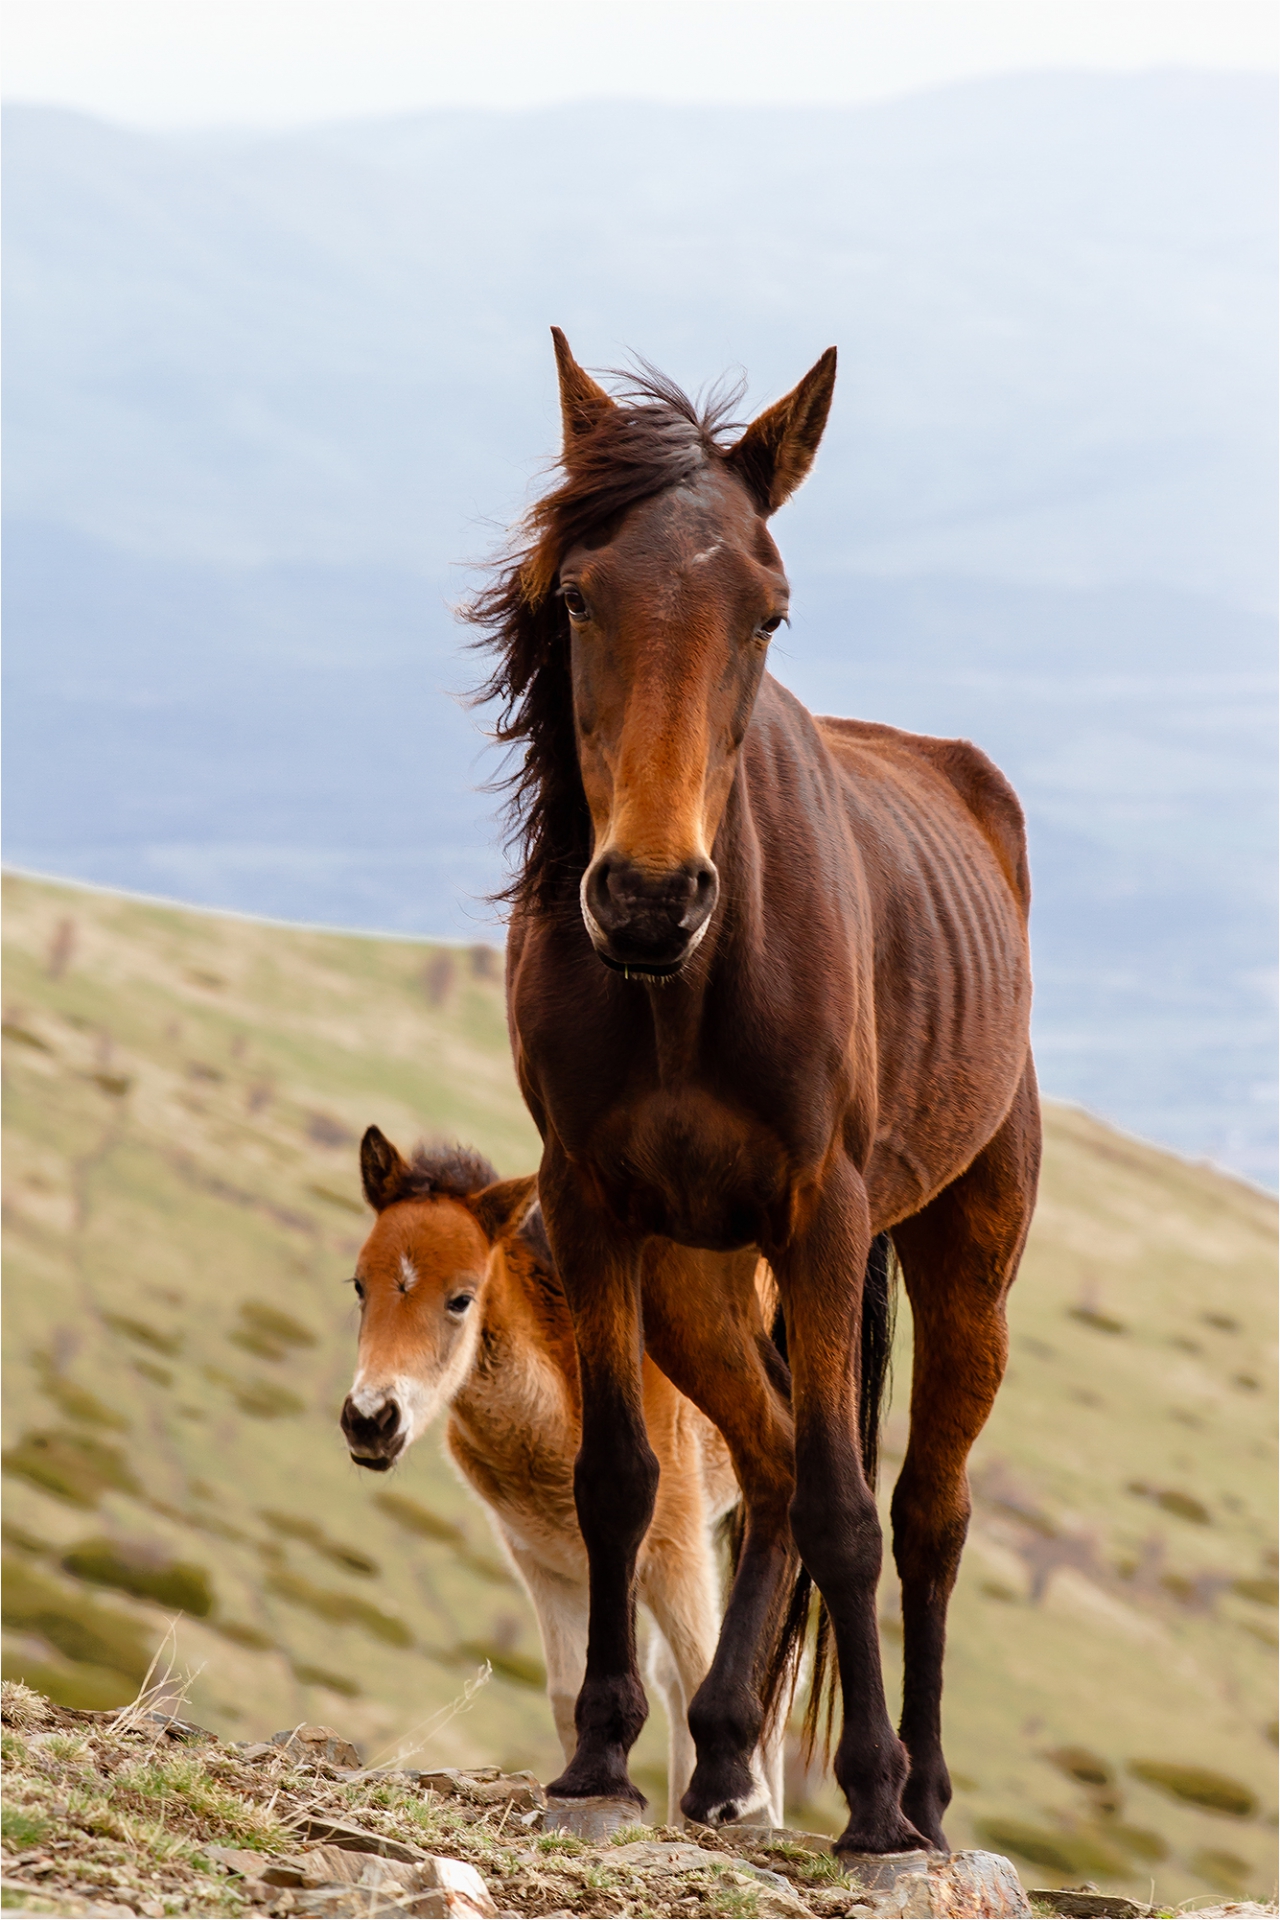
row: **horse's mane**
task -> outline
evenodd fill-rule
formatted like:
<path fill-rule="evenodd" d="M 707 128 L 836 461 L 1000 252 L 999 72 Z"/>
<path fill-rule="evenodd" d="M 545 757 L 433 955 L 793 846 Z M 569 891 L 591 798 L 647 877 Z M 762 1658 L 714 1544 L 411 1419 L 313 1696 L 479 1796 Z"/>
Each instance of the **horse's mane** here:
<path fill-rule="evenodd" d="M 558 465 L 563 480 L 533 505 L 519 531 L 516 544 L 495 562 L 492 581 L 463 608 L 463 617 L 481 632 L 476 645 L 496 655 L 491 674 L 474 695 L 477 704 L 493 700 L 500 704 L 493 738 L 513 751 L 514 766 L 494 786 L 505 793 L 509 844 L 521 869 L 499 897 L 518 903 L 551 904 L 567 884 L 575 888 L 590 852 L 589 816 L 579 774 L 573 724 L 567 613 L 551 591 L 562 557 L 573 545 L 592 538 L 631 505 L 690 479 L 728 452 L 724 436 L 739 429 L 730 418 L 741 397 L 741 387 L 718 386 L 699 404 L 646 362 L 620 376 L 615 405 L 589 430 L 575 437 Z"/>
<path fill-rule="evenodd" d="M 495 1169 L 481 1154 L 457 1144 L 437 1143 L 430 1146 L 423 1144 L 417 1146 L 408 1165 L 408 1173 L 395 1194 L 397 1199 L 445 1197 L 463 1199 L 495 1183 L 499 1177 Z"/>

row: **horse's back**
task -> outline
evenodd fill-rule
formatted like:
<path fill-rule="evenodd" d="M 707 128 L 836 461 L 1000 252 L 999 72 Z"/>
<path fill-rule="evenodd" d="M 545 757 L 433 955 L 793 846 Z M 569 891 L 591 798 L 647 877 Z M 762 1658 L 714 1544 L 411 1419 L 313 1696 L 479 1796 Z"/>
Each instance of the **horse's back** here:
<path fill-rule="evenodd" d="M 995 855 L 1025 919 L 1030 907 L 1030 884 L 1024 814 L 1013 787 L 992 760 L 970 741 L 917 734 L 875 722 L 831 716 L 815 716 L 816 726 L 837 763 L 854 771 L 869 760 L 879 761 L 916 781 L 941 782 L 957 796 Z"/>

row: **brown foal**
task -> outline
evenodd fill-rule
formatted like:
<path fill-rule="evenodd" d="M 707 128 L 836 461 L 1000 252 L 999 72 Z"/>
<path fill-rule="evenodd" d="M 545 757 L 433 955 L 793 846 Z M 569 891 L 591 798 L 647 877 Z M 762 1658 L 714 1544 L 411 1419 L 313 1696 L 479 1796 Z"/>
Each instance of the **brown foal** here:
<path fill-rule="evenodd" d="M 615 399 L 580 368 L 556 331 L 564 430 L 563 482 L 532 509 L 528 542 L 470 610 L 497 656 L 487 691 L 504 702 L 500 736 L 520 750 L 512 798 L 522 853 L 508 947 L 508 1013 L 519 1083 L 545 1143 L 538 1190 L 579 1349 L 583 1421 L 574 1492 L 589 1563 L 591 1615 L 575 1753 L 555 1792 L 632 1796 L 626 1757 L 646 1714 L 634 1637 L 635 1564 L 654 1504 L 659 1466 L 644 1430 L 644 1352 L 724 1433 L 747 1506 L 746 1534 L 714 1662 L 689 1711 L 698 1762 L 683 1804 L 691 1818 L 736 1819 L 752 1793 L 750 1763 L 787 1657 L 799 1554 L 828 1610 L 844 1708 L 834 1767 L 850 1809 L 838 1850 L 881 1852 L 944 1841 L 941 1822 L 951 1794 L 939 1728 L 945 1620 L 969 1516 L 966 1457 L 990 1410 L 1006 1361 L 1005 1305 L 1035 1202 L 1040 1124 L 1029 1040 L 1028 884 L 1022 815 L 1006 780 L 976 748 L 858 721 L 815 719 L 764 670 L 770 637 L 788 615 L 788 581 L 767 523 L 810 470 L 835 386 L 835 350 L 743 432 L 650 373 Z M 915 1340 L 909 1447 L 893 1499 L 894 1552 L 902 1582 L 905 1674 L 899 1734 L 888 1722 L 875 1614 L 882 1539 L 866 1461 L 864 1295 L 875 1236 L 890 1233 L 912 1308 Z M 758 1250 L 780 1287 L 791 1387 L 756 1336 L 750 1290 Z"/>
<path fill-rule="evenodd" d="M 407 1162 L 375 1126 L 361 1142 L 361 1181 L 377 1217 L 358 1258 L 355 1284 L 361 1304 L 358 1368 L 341 1421 L 355 1463 L 386 1472 L 443 1412 L 451 1459 L 482 1502 L 533 1603 L 544 1648 L 550 1703 L 567 1762 L 576 1748 L 573 1710 L 585 1669 L 588 1613 L 586 1556 L 574 1506 L 573 1467 L 581 1430 L 577 1358 L 571 1318 L 545 1242 L 533 1176 L 501 1182 L 483 1157 L 458 1148 L 421 1149 Z M 695 1766 L 687 1709 L 714 1656 L 721 1611 L 714 1528 L 740 1500 L 728 1452 L 712 1424 L 646 1358 L 641 1369 L 645 1428 L 661 1469 L 656 1507 L 638 1559 L 637 1590 L 652 1619 L 648 1674 L 667 1707 L 669 1820 L 681 1825 L 680 1800 Z M 781 1823 L 781 1752 L 777 1738 L 754 1762 L 756 1817 Z M 772 1305 L 773 1282 L 765 1278 L 765 1302 Z"/>

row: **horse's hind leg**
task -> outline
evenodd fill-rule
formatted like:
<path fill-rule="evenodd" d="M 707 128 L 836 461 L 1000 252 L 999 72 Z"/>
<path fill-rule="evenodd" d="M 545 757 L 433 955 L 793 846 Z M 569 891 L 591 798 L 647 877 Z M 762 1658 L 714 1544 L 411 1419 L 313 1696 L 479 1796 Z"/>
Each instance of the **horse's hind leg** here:
<path fill-rule="evenodd" d="M 900 1795 L 908 1774 L 908 1756 L 888 1721 L 875 1602 L 882 1561 L 882 1537 L 875 1499 L 864 1470 L 861 1443 L 861 1335 L 865 1276 L 872 1240 L 867 1195 L 861 1179 L 848 1161 L 837 1157 L 829 1167 L 821 1195 L 802 1233 L 770 1255 L 784 1304 L 795 1423 L 795 1492 L 790 1511 L 795 1544 L 826 1605 L 834 1638 L 844 1721 L 834 1757 L 834 1772 L 849 1804 L 849 1823 L 836 1844 L 837 1852 L 889 1853 L 920 1847 L 922 1836 L 902 1810 Z"/>
<path fill-rule="evenodd" d="M 952 1793 L 941 1745 L 941 1695 L 947 1606 L 957 1573 L 971 1509 L 965 1461 L 988 1416 L 1004 1371 L 1007 1346 L 1005 1301 L 1022 1253 L 1035 1199 L 1040 1147 L 1039 1111 L 1031 1062 L 1022 1086 L 1001 1129 L 961 1178 L 892 1233 L 913 1313 L 914 1349 L 909 1445 L 892 1501 L 894 1555 L 903 1587 L 904 1689 L 900 1733 L 911 1760 L 901 1805 L 908 1818 L 935 1846 L 946 1847 L 941 1822 Z"/>

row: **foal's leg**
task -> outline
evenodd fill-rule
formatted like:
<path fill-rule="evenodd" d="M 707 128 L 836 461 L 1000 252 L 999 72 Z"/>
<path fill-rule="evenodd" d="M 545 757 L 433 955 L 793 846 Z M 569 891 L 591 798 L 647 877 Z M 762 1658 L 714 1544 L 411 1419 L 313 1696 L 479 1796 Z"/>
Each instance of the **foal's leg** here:
<path fill-rule="evenodd" d="M 712 1436 L 705 1420 L 647 1357 L 643 1369 L 645 1414 L 649 1440 L 659 1458 L 661 1473 L 653 1517 L 638 1563 L 638 1594 L 655 1621 L 647 1673 L 664 1698 L 669 1724 L 668 1821 L 681 1825 L 680 1801 L 694 1770 L 695 1750 L 687 1719 L 689 1705 L 713 1661 L 720 1619 L 720 1595 L 703 1473 L 702 1436 Z"/>
<path fill-rule="evenodd" d="M 549 1147 L 539 1175 L 539 1190 L 549 1238 L 574 1324 L 582 1393 L 582 1436 L 573 1479 L 579 1524 L 588 1558 L 590 1609 L 585 1675 L 574 1713 L 578 1744 L 572 1761 L 547 1791 L 566 1797 L 610 1796 L 647 1804 L 627 1773 L 627 1757 L 649 1711 L 637 1665 L 634 1580 L 637 1554 L 652 1515 L 659 1465 L 647 1439 L 641 1395 L 641 1329 L 638 1248 L 622 1241 L 617 1230 L 594 1212 L 553 1147 Z"/>
<path fill-rule="evenodd" d="M 588 1593 L 585 1579 L 578 1582 L 543 1564 L 528 1547 L 518 1543 L 503 1528 L 503 1534 L 533 1603 L 543 1646 L 549 1702 L 566 1762 L 572 1761 L 577 1742 L 574 1711 L 585 1670 L 588 1624 Z"/>
<path fill-rule="evenodd" d="M 864 1475 L 859 1438 L 859 1381 L 862 1289 L 871 1236 L 865 1188 L 849 1162 L 841 1157 L 832 1163 L 812 1220 L 772 1261 L 785 1309 L 795 1423 L 796 1489 L 790 1512 L 796 1545 L 827 1606 L 833 1629 L 843 1701 L 843 1728 L 834 1759 L 835 1776 L 849 1803 L 850 1821 L 835 1850 L 882 1853 L 920 1847 L 923 1838 L 902 1811 L 900 1796 L 908 1771 L 907 1753 L 889 1723 L 881 1668 L 876 1599 L 882 1556 L 881 1531 L 874 1496 Z"/>
<path fill-rule="evenodd" d="M 792 1486 L 792 1422 L 780 1388 L 786 1374 L 763 1329 L 754 1289 L 756 1254 L 722 1255 L 699 1253 L 662 1242 L 649 1245 L 645 1262 L 645 1322 L 647 1347 L 665 1374 L 718 1427 L 728 1447 L 746 1506 L 745 1537 L 713 1661 L 689 1708 L 689 1722 L 699 1760 L 681 1805 L 688 1818 L 723 1825 L 762 1805 L 767 1795 L 757 1752 L 764 1720 L 762 1689 L 795 1564 L 787 1515 Z M 778 1377 L 770 1376 L 770 1354 Z"/>
<path fill-rule="evenodd" d="M 1017 1269 L 1034 1205 L 1040 1150 L 1040 1123 L 1031 1067 L 1003 1127 L 961 1178 L 914 1217 L 896 1227 L 893 1235 L 913 1313 L 914 1345 L 910 1440 L 892 1504 L 895 1559 L 903 1587 L 904 1687 L 900 1733 L 910 1755 L 910 1773 L 902 1801 L 904 1811 L 935 1846 L 946 1848 L 941 1823 L 952 1792 L 941 1744 L 940 1708 L 947 1605 L 954 1585 L 971 1509 L 965 1460 L 986 1420 L 1003 1374 L 1007 1348 L 1005 1299 Z"/>
<path fill-rule="evenodd" d="M 679 1802 L 693 1770 L 695 1755 L 693 1743 L 687 1724 L 688 1695 L 669 1644 L 655 1622 L 652 1627 L 646 1675 L 651 1687 L 656 1688 L 662 1697 L 668 1720 L 668 1789 L 667 1824 L 678 1827 L 684 1824 Z"/>

